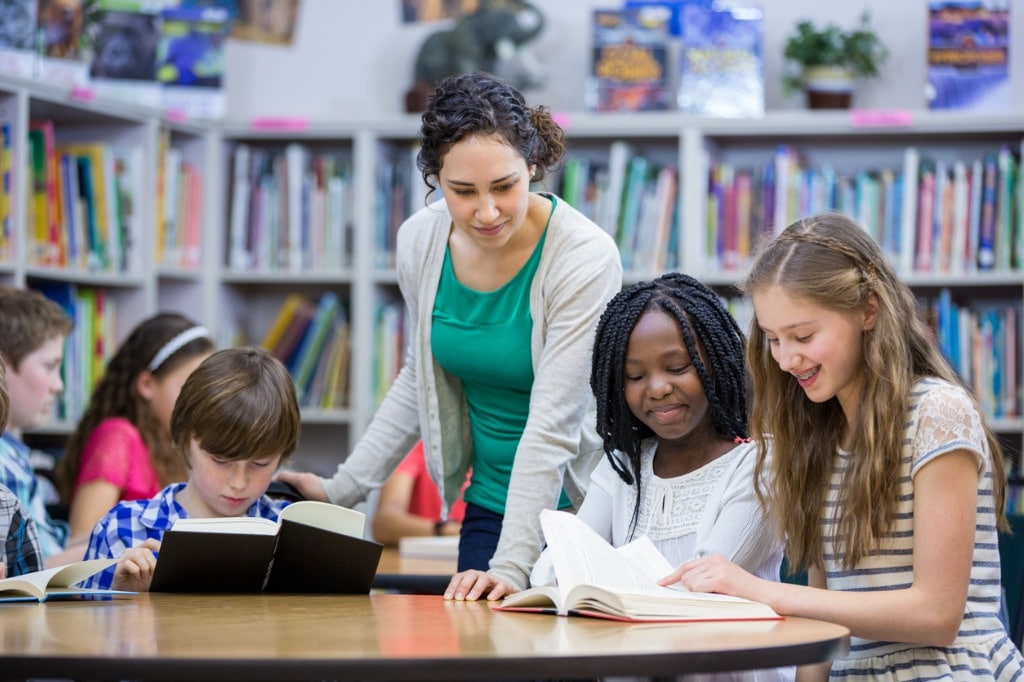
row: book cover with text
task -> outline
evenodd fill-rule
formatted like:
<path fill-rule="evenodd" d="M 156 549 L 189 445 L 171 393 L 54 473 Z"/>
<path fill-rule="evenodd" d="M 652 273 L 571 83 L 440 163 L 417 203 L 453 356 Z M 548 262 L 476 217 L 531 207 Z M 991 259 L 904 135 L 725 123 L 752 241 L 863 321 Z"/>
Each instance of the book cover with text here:
<path fill-rule="evenodd" d="M 980 111 L 1008 111 L 1010 106 L 1009 50 L 1010 44 L 1010 31 L 1009 0 L 932 0 L 929 4 L 929 20 L 927 54 L 927 75 L 926 98 L 930 109 Z"/>
<path fill-rule="evenodd" d="M 665 110 L 670 108 L 671 94 L 670 78 L 668 72 L 670 40 L 668 29 L 669 12 L 663 7 L 652 6 L 611 10 L 598 9 L 593 11 L 592 32 L 592 57 L 586 97 L 587 110 L 600 112 Z"/>
<path fill-rule="evenodd" d="M 677 100 L 679 110 L 689 114 L 719 117 L 745 118 L 763 116 L 765 107 L 765 74 L 763 54 L 763 13 L 759 7 L 751 4 L 725 3 L 700 1 L 684 4 L 681 10 L 680 25 L 680 52 Z"/>

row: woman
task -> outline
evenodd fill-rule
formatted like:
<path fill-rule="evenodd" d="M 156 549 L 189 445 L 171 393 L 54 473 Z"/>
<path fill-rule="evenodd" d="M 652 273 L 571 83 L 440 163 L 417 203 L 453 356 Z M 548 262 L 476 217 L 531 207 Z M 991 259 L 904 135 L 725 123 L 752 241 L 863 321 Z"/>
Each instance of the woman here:
<path fill-rule="evenodd" d="M 594 328 L 607 301 L 622 287 L 620 255 L 607 233 L 555 195 L 531 192 L 529 186 L 563 161 L 565 136 L 544 107 L 528 107 L 519 91 L 491 75 L 475 73 L 452 76 L 438 84 L 422 117 L 418 166 L 431 191 L 440 189 L 443 199 L 416 212 L 399 230 L 397 250 L 399 284 L 412 320 L 412 336 L 405 364 L 362 439 L 331 480 L 287 471 L 278 475 L 309 497 L 351 506 L 383 483 L 420 436 L 424 442 L 428 469 L 448 506 L 456 499 L 470 467 L 473 475 L 464 496 L 467 505 L 460 537 L 459 568 L 444 596 L 450 599 L 495 599 L 527 586 L 530 570 L 543 545 L 538 513 L 545 508 L 579 506 L 592 468 L 601 459 L 601 444 L 594 431 L 593 397 L 587 384 Z"/>

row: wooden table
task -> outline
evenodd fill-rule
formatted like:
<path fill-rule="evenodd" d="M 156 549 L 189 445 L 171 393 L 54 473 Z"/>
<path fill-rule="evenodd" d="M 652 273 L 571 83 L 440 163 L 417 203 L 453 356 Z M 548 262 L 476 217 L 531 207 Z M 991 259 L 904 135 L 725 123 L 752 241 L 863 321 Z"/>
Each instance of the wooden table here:
<path fill-rule="evenodd" d="M 456 573 L 457 564 L 456 560 L 442 559 L 414 558 L 400 555 L 395 547 L 384 547 L 373 584 L 374 589 L 408 593 L 440 595 L 450 582 L 451 576 Z"/>
<path fill-rule="evenodd" d="M 838 625 L 796 618 L 778 621 L 672 624 L 625 624 L 602 620 L 492 611 L 487 602 L 447 602 L 436 596 L 381 594 L 360 596 L 216 595 L 142 594 L 135 598 L 102 602 L 17 603 L 0 606 L 0 676 L 5 678 L 52 677 L 83 679 L 243 679 L 254 680 L 349 679 L 509 679 L 622 675 L 670 676 L 690 672 L 756 668 L 828 661 L 849 651 L 849 631 Z"/>

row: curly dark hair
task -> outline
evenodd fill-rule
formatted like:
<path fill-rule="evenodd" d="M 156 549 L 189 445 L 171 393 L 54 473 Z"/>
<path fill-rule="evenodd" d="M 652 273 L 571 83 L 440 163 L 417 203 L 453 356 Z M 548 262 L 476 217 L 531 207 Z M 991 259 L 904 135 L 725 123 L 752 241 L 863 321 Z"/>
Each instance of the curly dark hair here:
<path fill-rule="evenodd" d="M 678 273 L 668 273 L 652 281 L 640 282 L 620 291 L 606 306 L 596 330 L 590 383 L 597 405 L 597 431 L 602 439 L 605 453 L 613 469 L 626 484 L 637 486 L 637 498 L 631 523 L 635 527 L 639 511 L 641 480 L 641 443 L 654 435 L 653 431 L 633 414 L 625 398 L 625 357 L 630 335 L 641 316 L 647 311 L 658 308 L 677 320 L 689 355 L 705 392 L 714 430 L 725 439 L 748 438 L 747 381 L 744 334 L 716 292 L 690 276 Z M 629 468 L 614 454 L 616 450 L 627 457 Z"/>
<path fill-rule="evenodd" d="M 483 72 L 452 75 L 439 83 L 431 94 L 426 111 L 422 115 L 422 122 L 419 135 L 420 148 L 417 157 L 417 165 L 429 189 L 427 197 L 438 188 L 435 182 L 447 153 L 454 144 L 469 136 L 498 134 L 525 159 L 527 166 L 535 166 L 533 181 L 540 181 L 550 171 L 560 167 L 566 148 L 563 129 L 554 121 L 547 107 L 529 107 L 521 93 L 500 78 Z"/>

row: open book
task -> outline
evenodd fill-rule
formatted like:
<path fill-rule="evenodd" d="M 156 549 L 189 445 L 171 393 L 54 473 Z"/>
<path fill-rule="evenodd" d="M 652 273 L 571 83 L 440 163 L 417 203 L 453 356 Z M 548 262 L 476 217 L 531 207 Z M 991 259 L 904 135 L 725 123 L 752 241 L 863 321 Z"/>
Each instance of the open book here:
<path fill-rule="evenodd" d="M 307 500 L 293 503 L 282 510 L 278 522 L 256 517 L 180 519 L 164 534 L 150 590 L 167 592 L 272 592 L 357 594 L 369 592 L 382 550 L 382 545 L 363 538 L 365 515 L 358 511 L 323 502 Z"/>
<path fill-rule="evenodd" d="M 136 595 L 136 592 L 100 589 L 77 588 L 75 584 L 117 563 L 117 559 L 93 559 L 33 572 L 0 580 L 0 602 L 13 601 L 45 601 L 49 599 L 62 599 L 82 597 L 114 597 Z"/>
<path fill-rule="evenodd" d="M 557 581 L 556 586 L 538 586 L 507 596 L 497 610 L 538 612 L 562 615 L 581 615 L 626 621 L 693 621 L 781 619 L 768 605 L 725 595 L 689 592 L 680 584 L 670 587 L 656 585 L 657 581 L 674 569 L 646 536 L 615 549 L 581 520 L 567 512 L 543 510 L 540 519 L 546 542 L 551 555 Z"/>

